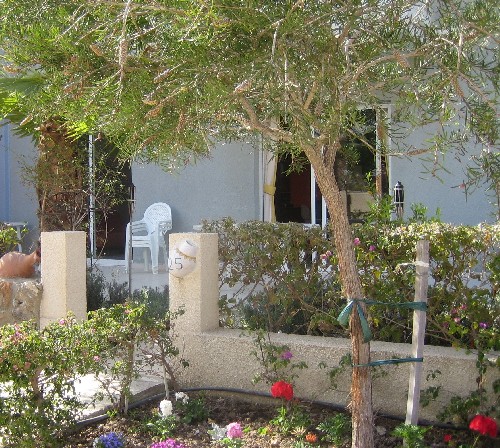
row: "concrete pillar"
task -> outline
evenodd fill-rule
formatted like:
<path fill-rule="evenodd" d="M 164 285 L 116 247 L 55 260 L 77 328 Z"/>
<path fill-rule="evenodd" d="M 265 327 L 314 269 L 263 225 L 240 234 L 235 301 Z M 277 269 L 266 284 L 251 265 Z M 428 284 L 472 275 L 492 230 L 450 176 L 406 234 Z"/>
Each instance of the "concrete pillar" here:
<path fill-rule="evenodd" d="M 87 313 L 86 290 L 86 236 L 84 231 L 59 231 L 55 232 L 41 232 L 41 275 L 43 291 L 40 309 L 40 328 L 44 328 L 49 322 L 58 320 L 64 317 L 71 311 L 75 316 L 77 320 L 85 320 Z"/>
<path fill-rule="evenodd" d="M 174 322 L 176 332 L 179 336 L 197 334 L 218 328 L 219 324 L 219 315 L 218 304 L 219 296 L 218 273 L 218 235 L 214 233 L 181 233 L 169 235 L 170 261 L 178 255 L 176 249 L 183 241 L 188 240 L 198 247 L 196 255 L 196 265 L 193 271 L 182 278 L 178 278 L 169 273 L 169 290 L 170 310 L 174 312 L 182 306 L 186 312 Z"/>

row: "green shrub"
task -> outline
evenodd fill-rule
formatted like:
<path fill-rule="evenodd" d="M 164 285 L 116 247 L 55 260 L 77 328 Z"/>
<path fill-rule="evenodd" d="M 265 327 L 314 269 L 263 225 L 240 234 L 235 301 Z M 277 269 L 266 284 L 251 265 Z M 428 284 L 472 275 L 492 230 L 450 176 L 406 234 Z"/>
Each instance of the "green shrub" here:
<path fill-rule="evenodd" d="M 326 325 L 330 321 L 331 301 L 329 297 L 330 291 L 340 288 L 335 278 L 324 279 L 322 265 L 313 262 L 312 255 L 326 252 L 330 245 L 320 228 L 305 229 L 300 223 L 276 224 L 253 221 L 236 225 L 230 218 L 218 222 L 204 223 L 203 231 L 219 233 L 219 253 L 221 265 L 220 284 L 236 290 L 235 296 L 222 301 L 222 323 L 227 326 L 238 326 L 251 329 L 265 328 L 270 331 L 282 331 L 290 333 L 319 334 L 316 322 L 320 321 Z M 345 330 L 337 326 L 337 331 L 341 334 L 345 334 Z"/>
<path fill-rule="evenodd" d="M 19 242 L 16 231 L 14 228 L 5 225 L 4 223 L 0 222 L 0 257 L 6 253 L 14 250 Z"/>
<path fill-rule="evenodd" d="M 168 383 L 175 383 L 175 375 L 179 367 L 185 367 L 188 363 L 179 356 L 179 350 L 172 344 L 171 323 L 182 311 L 168 312 L 158 315 L 148 310 L 145 304 L 125 304 L 100 309 L 89 313 L 89 320 L 78 322 L 71 316 L 50 324 L 42 330 L 38 330 L 33 322 L 0 326 L 0 388 L 2 392 L 0 403 L 0 439 L 5 447 L 32 447 L 35 439 L 42 446 L 56 446 L 66 430 L 70 430 L 83 409 L 83 405 L 74 393 L 74 386 L 78 376 L 91 374 L 103 376 L 101 396 L 106 395 L 113 401 L 118 412 L 126 412 L 130 393 L 131 381 L 142 372 L 158 365 L 162 366 L 165 384 L 168 391 Z"/>
<path fill-rule="evenodd" d="M 129 301 L 129 290 L 127 282 L 119 283 L 114 279 L 110 282 L 107 281 L 103 274 L 99 269 L 95 267 L 87 270 L 87 311 L 94 311 L 104 307 L 109 308 L 118 304 L 123 304 Z M 133 291 L 131 302 L 138 304 L 145 304 L 147 312 L 156 315 L 164 315 L 168 309 L 169 299 L 169 292 L 167 284 L 161 292 L 156 288 L 145 288 Z"/>
<path fill-rule="evenodd" d="M 39 440 L 42 446 L 57 446 L 56 442 L 62 431 L 71 427 L 83 407 L 74 393 L 75 376 L 99 370 L 98 357 L 102 350 L 101 342 L 88 332 L 85 325 L 76 323 L 73 318 L 69 317 L 49 325 L 39 332 L 32 321 L 0 327 L 0 344 L 2 348 L 0 367 L 0 379 L 3 395 L 0 408 L 0 434 L 4 439 L 4 447 L 33 447 L 33 440 Z M 28 439 L 25 434 L 31 434 Z"/>
<path fill-rule="evenodd" d="M 390 304 L 414 301 L 414 296 L 416 243 L 423 238 L 430 240 L 430 283 L 428 293 L 428 321 L 426 337 L 427 344 L 476 348 L 488 351 L 500 349 L 500 248 L 500 225 L 458 226 L 442 223 L 434 219 L 423 222 L 413 219 L 407 223 L 386 221 L 374 212 L 366 223 L 353 225 L 353 237 L 358 265 L 366 297 L 376 301 Z M 203 231 L 219 233 L 220 284 L 235 290 L 234 296 L 221 301 L 222 325 L 251 329 L 265 329 L 272 332 L 334 336 L 347 336 L 346 330 L 338 324 L 337 318 L 347 302 L 342 295 L 335 251 L 324 232 L 316 228 L 308 229 L 299 224 L 276 224 L 257 222 L 249 222 L 236 225 L 231 219 L 204 223 Z M 369 307 L 370 321 L 375 339 L 391 342 L 411 342 L 412 311 L 382 305 Z"/>

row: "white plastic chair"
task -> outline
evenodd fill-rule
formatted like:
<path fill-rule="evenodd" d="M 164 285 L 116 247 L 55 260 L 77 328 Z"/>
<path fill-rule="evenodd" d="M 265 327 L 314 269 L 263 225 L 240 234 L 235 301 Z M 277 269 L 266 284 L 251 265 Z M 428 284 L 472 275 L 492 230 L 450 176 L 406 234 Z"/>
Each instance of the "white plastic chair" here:
<path fill-rule="evenodd" d="M 131 248 L 141 247 L 150 250 L 152 270 L 153 274 L 158 274 L 158 263 L 159 247 L 163 249 L 165 263 L 167 263 L 167 254 L 165 240 L 164 236 L 166 232 L 172 229 L 172 219 L 170 206 L 165 203 L 154 203 L 147 208 L 142 219 L 127 224 L 126 233 L 125 259 L 126 269 L 128 269 L 130 228 L 132 225 L 132 241 Z M 145 253 L 145 265 L 147 271 L 147 258 Z"/>

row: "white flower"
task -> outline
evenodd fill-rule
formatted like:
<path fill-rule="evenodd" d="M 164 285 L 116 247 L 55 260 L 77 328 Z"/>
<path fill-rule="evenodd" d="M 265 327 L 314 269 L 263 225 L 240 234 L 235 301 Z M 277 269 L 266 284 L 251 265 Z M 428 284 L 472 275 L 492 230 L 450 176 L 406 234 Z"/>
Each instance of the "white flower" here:
<path fill-rule="evenodd" d="M 180 401 L 184 404 L 187 404 L 189 400 L 189 398 L 187 394 L 183 392 L 177 392 L 176 394 L 175 392 L 175 397 L 176 401 Z"/>
<path fill-rule="evenodd" d="M 171 416 L 173 411 L 173 405 L 171 401 L 166 399 L 161 401 L 159 406 L 161 415 L 165 417 Z"/>
<path fill-rule="evenodd" d="M 212 440 L 217 441 L 217 440 L 221 440 L 225 438 L 227 429 L 224 427 L 220 427 L 216 424 L 212 422 L 212 430 L 208 430 L 208 432 L 211 436 Z"/>

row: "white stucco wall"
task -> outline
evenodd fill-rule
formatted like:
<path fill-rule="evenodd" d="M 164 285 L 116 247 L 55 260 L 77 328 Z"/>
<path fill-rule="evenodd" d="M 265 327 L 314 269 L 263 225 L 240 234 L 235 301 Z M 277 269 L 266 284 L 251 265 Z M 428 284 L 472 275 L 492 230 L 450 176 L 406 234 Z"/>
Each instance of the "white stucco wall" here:
<path fill-rule="evenodd" d="M 217 145 L 210 158 L 200 160 L 195 166 L 186 166 L 180 173 L 168 174 L 158 166 L 150 164 L 133 164 L 132 169 L 132 177 L 136 190 L 136 206 L 133 220 L 140 219 L 148 205 L 157 202 L 167 202 L 172 210 L 173 232 L 190 231 L 204 219 L 215 219 L 230 216 L 237 221 L 259 219 L 261 211 L 261 198 L 259 176 L 260 155 L 258 149 L 247 143 L 228 143 Z"/>
<path fill-rule="evenodd" d="M 22 181 L 23 175 L 23 166 L 33 163 L 34 158 L 36 154 L 33 142 L 30 138 L 20 138 L 13 134 L 9 125 L 0 127 L 0 221 L 6 221 L 27 222 L 29 232 L 25 238 L 24 252 L 31 250 L 33 245 L 39 238 L 38 219 L 36 214 L 37 210 L 37 202 L 35 188 Z"/>
<path fill-rule="evenodd" d="M 434 216 L 439 207 L 441 214 L 441 219 L 447 223 L 473 225 L 483 222 L 495 222 L 495 209 L 492 204 L 493 198 L 486 190 L 485 186 L 472 190 L 465 190 L 459 186 L 467 180 L 466 172 L 467 166 L 474 151 L 479 152 L 479 149 L 470 147 L 470 154 L 463 154 L 459 156 L 452 152 L 439 156 L 439 162 L 444 168 L 436 170 L 435 175 L 427 171 L 433 166 L 428 160 L 433 154 L 409 157 L 403 156 L 391 156 L 389 163 L 389 179 L 391 188 L 400 180 L 404 186 L 405 198 L 405 217 L 412 217 L 411 204 L 421 203 L 428 208 L 428 217 Z M 415 131 L 406 138 L 405 145 L 413 149 L 425 148 L 427 139 L 432 136 L 432 129 Z"/>

